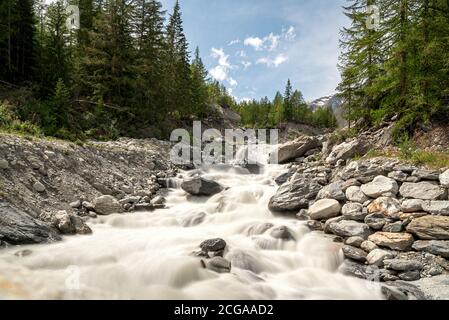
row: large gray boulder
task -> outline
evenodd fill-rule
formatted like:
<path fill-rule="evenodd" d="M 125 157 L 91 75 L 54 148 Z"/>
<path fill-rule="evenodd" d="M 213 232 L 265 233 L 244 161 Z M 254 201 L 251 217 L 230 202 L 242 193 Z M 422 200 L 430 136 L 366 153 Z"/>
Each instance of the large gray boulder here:
<path fill-rule="evenodd" d="M 192 195 L 199 196 L 211 196 L 221 192 L 225 189 L 219 183 L 200 177 L 194 177 L 196 178 L 182 181 L 181 188 L 188 193 Z"/>
<path fill-rule="evenodd" d="M 282 164 L 303 156 L 310 150 L 317 148 L 321 146 L 321 143 L 316 137 L 302 136 L 292 141 L 288 142 L 278 147 L 270 157 L 271 163 L 273 163 L 275 159 L 275 154 L 277 151 L 278 163 Z"/>
<path fill-rule="evenodd" d="M 327 231 L 341 237 L 352 237 L 357 236 L 361 237 L 365 240 L 371 233 L 370 228 L 366 224 L 354 221 L 348 220 L 338 220 L 329 223 L 327 227 Z"/>
<path fill-rule="evenodd" d="M 350 201 L 360 203 L 362 204 L 369 200 L 369 198 L 362 192 L 360 187 L 358 186 L 350 186 L 346 191 L 346 198 Z"/>
<path fill-rule="evenodd" d="M 396 195 L 399 189 L 398 184 L 394 179 L 388 178 L 384 176 L 377 176 L 372 182 L 365 184 L 361 186 L 361 191 L 367 196 L 372 198 L 376 198 L 385 195 Z"/>
<path fill-rule="evenodd" d="M 422 217 L 413 219 L 407 227 L 407 231 L 415 235 L 419 238 L 425 240 L 449 240 L 449 216 L 439 216 L 429 215 Z"/>
<path fill-rule="evenodd" d="M 58 231 L 50 225 L 34 218 L 22 211 L 14 208 L 5 203 L 0 202 L 0 240 L 14 245 L 42 243 L 45 242 L 57 241 L 61 239 Z"/>
<path fill-rule="evenodd" d="M 313 180 L 302 176 L 294 178 L 281 186 L 273 197 L 269 200 L 269 210 L 276 212 L 296 212 L 301 209 L 307 209 L 309 205 L 309 202 L 315 199 L 322 186 Z"/>
<path fill-rule="evenodd" d="M 436 184 L 428 182 L 411 183 L 407 182 L 401 186 L 399 191 L 401 195 L 405 198 L 409 198 L 425 200 L 436 200 L 445 199 L 447 195 L 447 190 L 440 186 Z"/>
<path fill-rule="evenodd" d="M 331 199 L 323 199 L 316 202 L 310 207 L 308 211 L 309 217 L 313 220 L 319 220 L 332 218 L 338 216 L 340 212 L 341 208 L 341 206 L 337 200 Z"/>
<path fill-rule="evenodd" d="M 346 200 L 346 196 L 342 189 L 343 187 L 343 181 L 336 181 L 326 186 L 322 189 L 320 191 L 317 196 L 317 199 L 333 199 L 337 200 L 342 201 Z"/>
<path fill-rule="evenodd" d="M 97 214 L 104 215 L 108 215 L 116 213 L 123 213 L 124 211 L 123 207 L 119 202 L 119 201 L 112 196 L 108 195 L 105 195 L 94 199 L 93 203 L 94 209 Z"/>

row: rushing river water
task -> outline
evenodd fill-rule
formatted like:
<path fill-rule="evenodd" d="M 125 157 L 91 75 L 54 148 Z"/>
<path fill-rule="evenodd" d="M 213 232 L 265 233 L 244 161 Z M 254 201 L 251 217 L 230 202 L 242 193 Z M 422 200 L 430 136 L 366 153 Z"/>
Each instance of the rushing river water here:
<path fill-rule="evenodd" d="M 380 289 L 371 283 L 342 275 L 337 270 L 344 260 L 339 245 L 321 234 L 309 231 L 305 223 L 290 217 L 273 215 L 267 208 L 269 200 L 276 190 L 274 178 L 286 170 L 281 166 L 268 166 L 262 174 L 254 175 L 242 174 L 241 170 L 221 168 L 204 170 L 204 177 L 220 182 L 229 189 L 210 198 L 197 198 L 188 196 L 179 188 L 172 188 L 167 195 L 167 208 L 150 212 L 110 215 L 89 221 L 94 235 L 65 237 L 64 241 L 52 244 L 16 247 L 0 251 L 0 298 L 50 299 L 381 299 Z M 232 273 L 220 274 L 202 268 L 201 259 L 191 255 L 205 239 L 221 237 L 228 243 L 225 258 L 232 261 Z M 266 224 L 289 227 L 295 239 L 288 241 L 276 239 L 270 236 L 270 230 L 266 230 Z M 21 250 L 32 250 L 31 254 L 20 257 L 14 254 Z M 194 223 L 203 220 L 199 225 Z"/>

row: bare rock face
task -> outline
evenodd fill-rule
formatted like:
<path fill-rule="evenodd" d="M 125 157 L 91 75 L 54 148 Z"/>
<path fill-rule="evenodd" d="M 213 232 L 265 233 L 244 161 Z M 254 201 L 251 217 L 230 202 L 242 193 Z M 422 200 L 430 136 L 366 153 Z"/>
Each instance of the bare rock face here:
<path fill-rule="evenodd" d="M 308 213 L 311 219 L 314 220 L 319 220 L 332 218 L 338 216 L 340 212 L 341 208 L 341 206 L 337 200 L 331 199 L 323 199 L 314 203 L 309 209 Z"/>
<path fill-rule="evenodd" d="M 343 143 L 333 147 L 332 151 L 328 157 L 327 156 L 326 162 L 331 163 L 335 163 L 339 160 L 347 160 L 352 158 L 357 155 L 363 155 L 369 150 L 369 145 L 367 141 L 363 139 L 356 138 L 348 142 Z"/>
<path fill-rule="evenodd" d="M 419 238 L 425 240 L 449 240 L 449 216 L 439 216 L 430 215 L 414 219 L 411 222 L 407 227 L 407 231 L 415 235 Z"/>
<path fill-rule="evenodd" d="M 409 198 L 425 200 L 436 200 L 445 199 L 447 196 L 447 190 L 440 186 L 436 184 L 428 182 L 410 183 L 406 181 L 401 187 L 399 191 L 401 195 L 405 198 Z"/>
<path fill-rule="evenodd" d="M 93 203 L 95 210 L 96 213 L 102 215 L 108 215 L 116 213 L 123 213 L 124 211 L 123 207 L 114 197 L 107 195 L 105 195 L 94 199 Z"/>
<path fill-rule="evenodd" d="M 377 245 L 382 247 L 386 247 L 395 250 L 402 251 L 406 251 L 410 250 L 414 241 L 413 236 L 407 233 L 394 233 L 382 232 L 378 232 L 368 237 L 370 242 L 371 241 Z"/>
<path fill-rule="evenodd" d="M 16 209 L 3 202 L 0 202 L 0 240 L 12 244 L 31 244 L 56 241 L 61 239 L 57 230 L 50 225 L 34 218 L 22 211 Z"/>
<path fill-rule="evenodd" d="M 310 150 L 317 148 L 321 146 L 321 143 L 316 137 L 302 136 L 295 140 L 286 143 L 278 147 L 277 151 L 278 163 L 282 164 L 303 156 Z M 273 162 L 275 158 L 273 153 L 270 157 L 270 160 Z"/>
<path fill-rule="evenodd" d="M 199 196 L 211 196 L 221 192 L 225 189 L 219 183 L 200 177 L 195 177 L 195 178 L 183 181 L 181 188 L 188 193 L 192 195 Z"/>
<path fill-rule="evenodd" d="M 447 170 L 439 176 L 439 180 L 441 185 L 446 188 L 449 188 L 449 170 Z"/>

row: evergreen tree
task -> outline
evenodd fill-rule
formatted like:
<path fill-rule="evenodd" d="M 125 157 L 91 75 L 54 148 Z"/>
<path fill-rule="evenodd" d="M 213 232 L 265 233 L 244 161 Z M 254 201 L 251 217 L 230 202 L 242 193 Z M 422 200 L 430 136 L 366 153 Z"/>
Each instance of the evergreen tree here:
<path fill-rule="evenodd" d="M 197 47 L 195 51 L 195 56 L 191 66 L 191 73 L 192 77 L 191 81 L 192 95 L 192 106 L 193 114 L 201 117 L 206 115 L 207 104 L 208 96 L 207 81 L 208 71 L 203 63 L 199 53 L 199 48 Z"/>
<path fill-rule="evenodd" d="M 283 115 L 282 120 L 288 121 L 292 119 L 293 118 L 293 114 L 292 95 L 293 91 L 290 79 L 288 79 L 284 95 L 284 103 L 283 110 L 284 114 Z"/>

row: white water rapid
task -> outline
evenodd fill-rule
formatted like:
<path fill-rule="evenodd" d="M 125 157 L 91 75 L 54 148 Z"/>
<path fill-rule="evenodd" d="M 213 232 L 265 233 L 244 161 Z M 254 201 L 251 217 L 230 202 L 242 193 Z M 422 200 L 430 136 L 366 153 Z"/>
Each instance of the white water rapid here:
<path fill-rule="evenodd" d="M 221 168 L 205 170 L 204 177 L 219 182 L 229 189 L 210 198 L 197 198 L 188 196 L 180 189 L 171 189 L 167 197 L 167 208 L 151 212 L 120 214 L 102 217 L 88 222 L 94 233 L 89 236 L 68 236 L 58 243 L 10 248 L 0 251 L 0 298 L 49 299 L 382 299 L 379 287 L 369 282 L 342 275 L 336 271 L 344 260 L 338 245 L 319 233 L 310 232 L 304 223 L 292 217 L 273 215 L 267 207 L 270 198 L 277 189 L 273 179 L 286 170 L 281 166 L 267 166 L 262 174 L 256 175 L 241 174 L 240 170 Z M 221 274 L 202 268 L 201 259 L 194 256 L 191 252 L 198 250 L 200 242 L 213 238 L 223 238 L 227 243 L 225 258 L 233 262 L 231 273 Z M 274 239 L 265 227 L 268 223 L 275 227 L 287 226 L 296 240 L 286 241 Z M 14 255 L 19 250 L 31 250 L 32 254 L 21 257 Z M 199 225 L 189 226 L 203 219 Z"/>

